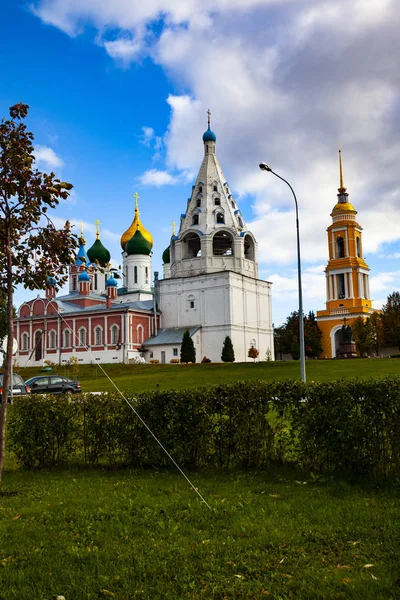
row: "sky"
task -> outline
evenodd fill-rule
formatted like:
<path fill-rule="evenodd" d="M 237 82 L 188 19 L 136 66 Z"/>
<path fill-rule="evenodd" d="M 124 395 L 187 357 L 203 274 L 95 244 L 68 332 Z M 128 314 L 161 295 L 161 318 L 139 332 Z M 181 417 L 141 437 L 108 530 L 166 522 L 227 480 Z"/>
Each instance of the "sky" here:
<path fill-rule="evenodd" d="M 325 308 L 325 269 L 328 253 L 326 232 L 339 185 L 338 141 L 342 148 L 344 180 L 363 230 L 363 251 L 370 270 L 370 285 L 374 308 L 379 308 L 400 283 L 399 93 L 400 3 L 396 0 L 138 0 L 2 0 L 1 14 L 4 25 L 0 39 L 0 117 L 8 117 L 8 107 L 20 101 L 29 104 L 28 128 L 34 132 L 36 163 L 42 171 L 52 171 L 75 186 L 69 200 L 61 202 L 53 216 L 56 224 L 83 222 L 88 249 L 95 239 L 95 219 L 100 221 L 101 240 L 110 251 L 115 265 L 121 264 L 120 236 L 132 222 L 134 206 L 133 193 L 138 191 L 142 224 L 154 235 L 153 269 L 162 273 L 162 253 L 169 243 L 172 221 L 179 222 L 203 157 L 202 135 L 207 126 L 207 108 L 211 110 L 212 128 L 217 136 L 217 157 L 246 223 L 258 241 L 260 278 L 272 281 L 273 322 L 279 326 L 298 305 L 295 212 L 290 188 L 272 175 L 259 170 L 258 163 L 265 161 L 292 184 L 299 204 L 304 310 L 317 310 Z M 15 300 L 17 305 L 33 294 L 18 288 Z"/>

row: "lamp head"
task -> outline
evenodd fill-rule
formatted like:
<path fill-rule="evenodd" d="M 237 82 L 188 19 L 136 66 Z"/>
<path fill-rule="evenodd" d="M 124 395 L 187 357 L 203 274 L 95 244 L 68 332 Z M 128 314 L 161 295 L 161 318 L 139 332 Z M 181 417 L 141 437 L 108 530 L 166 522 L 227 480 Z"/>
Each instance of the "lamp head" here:
<path fill-rule="evenodd" d="M 272 168 L 267 164 L 264 162 L 263 162 L 259 164 L 259 168 L 264 171 L 272 172 Z"/>

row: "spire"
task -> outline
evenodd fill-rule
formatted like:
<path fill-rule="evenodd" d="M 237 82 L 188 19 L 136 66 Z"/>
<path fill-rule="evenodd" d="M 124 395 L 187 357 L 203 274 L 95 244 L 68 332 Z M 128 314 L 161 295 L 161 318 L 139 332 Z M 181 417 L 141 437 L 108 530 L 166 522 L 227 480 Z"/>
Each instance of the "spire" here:
<path fill-rule="evenodd" d="M 338 191 L 340 194 L 344 194 L 348 188 L 344 187 L 343 176 L 342 159 L 342 155 L 340 145 L 339 143 L 339 150 L 338 148 L 339 156 L 340 178 L 340 188 L 339 186 Z"/>

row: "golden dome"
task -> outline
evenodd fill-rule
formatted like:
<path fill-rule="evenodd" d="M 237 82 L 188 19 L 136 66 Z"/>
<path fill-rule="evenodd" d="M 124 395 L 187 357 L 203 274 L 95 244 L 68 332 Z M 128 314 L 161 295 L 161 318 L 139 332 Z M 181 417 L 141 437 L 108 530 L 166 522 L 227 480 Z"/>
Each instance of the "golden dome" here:
<path fill-rule="evenodd" d="M 149 243 L 153 246 L 153 238 L 150 232 L 145 229 L 141 223 L 139 216 L 138 201 L 139 195 L 135 192 L 134 196 L 136 200 L 135 213 L 134 219 L 129 227 L 123 234 L 120 241 L 122 249 L 124 250 L 127 243 L 133 236 L 136 232 L 138 230 Z"/>
<path fill-rule="evenodd" d="M 332 214 L 336 214 L 343 211 L 350 211 L 355 213 L 357 212 L 354 207 L 350 202 L 338 202 L 335 206 L 332 211 Z"/>

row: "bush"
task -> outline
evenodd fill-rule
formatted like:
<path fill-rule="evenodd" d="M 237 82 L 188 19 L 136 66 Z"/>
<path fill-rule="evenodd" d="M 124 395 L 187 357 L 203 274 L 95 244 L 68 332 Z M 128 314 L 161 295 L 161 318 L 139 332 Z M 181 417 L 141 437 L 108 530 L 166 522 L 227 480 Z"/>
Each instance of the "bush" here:
<path fill-rule="evenodd" d="M 205 356 L 204 356 L 201 362 L 201 363 L 205 364 L 205 363 L 209 364 L 207 363 L 211 363 L 211 359 L 210 359 Z"/>
<path fill-rule="evenodd" d="M 221 467 L 263 467 L 275 459 L 317 472 L 349 471 L 353 473 L 400 474 L 400 378 L 390 377 L 378 380 L 345 380 L 327 383 L 279 382 L 244 382 L 196 389 L 146 393 L 137 398 L 127 396 L 129 404 L 115 393 L 98 395 L 82 394 L 78 397 L 36 396 L 17 397 L 10 409 L 8 424 L 8 443 L 20 464 L 26 468 L 46 467 L 62 463 L 111 464 L 131 465 L 135 467 L 168 466 L 171 462 L 137 415 L 141 418 L 182 468 Z"/>

